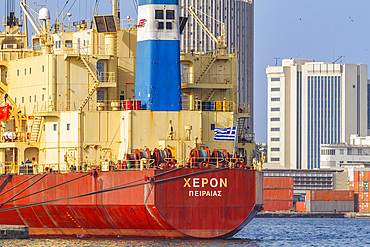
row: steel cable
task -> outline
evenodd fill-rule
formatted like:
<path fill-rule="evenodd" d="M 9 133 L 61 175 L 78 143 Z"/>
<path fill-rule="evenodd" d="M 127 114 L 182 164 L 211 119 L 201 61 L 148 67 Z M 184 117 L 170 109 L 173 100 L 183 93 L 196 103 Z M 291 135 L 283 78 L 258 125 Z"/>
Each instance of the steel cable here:
<path fill-rule="evenodd" d="M 45 177 L 45 176 L 49 174 L 45 174 L 40 178 L 36 180 L 36 181 L 32 183 L 28 186 L 9 199 L 5 202 L 0 205 L 0 208 L 5 204 L 9 202 L 9 201 L 13 199 L 17 196 L 22 193 L 29 188 Z"/>
<path fill-rule="evenodd" d="M 15 186 L 0 194 L 0 196 L 1 196 L 6 193 L 19 186 L 33 178 L 37 176 L 39 174 L 35 174 L 35 175 L 27 179 L 19 184 Z"/>
<path fill-rule="evenodd" d="M 84 177 L 92 174 L 88 173 L 84 175 L 67 181 L 53 186 L 46 189 L 41 190 L 37 192 L 30 194 L 29 195 L 14 199 L 15 200 L 7 201 L 9 202 L 7 203 L 12 202 L 22 199 L 26 198 L 33 195 L 38 194 L 45 191 L 55 188 L 68 183 Z"/>
<path fill-rule="evenodd" d="M 214 172 L 223 170 L 229 168 L 214 168 L 216 169 L 211 169 L 192 173 L 178 176 L 164 179 L 155 181 L 151 181 L 143 183 L 131 185 L 129 186 L 122 186 L 124 185 L 116 186 L 111 188 L 83 194 L 75 196 L 73 196 L 65 198 L 56 199 L 42 202 L 25 205 L 13 207 L 12 208 L 0 209 L 0 212 L 3 212 L 13 210 L 30 207 L 37 206 L 50 203 L 66 200 L 74 199 L 87 196 L 99 194 L 118 190 L 131 188 L 148 184 L 152 184 L 164 182 L 182 178 L 196 175 L 206 173 Z"/>

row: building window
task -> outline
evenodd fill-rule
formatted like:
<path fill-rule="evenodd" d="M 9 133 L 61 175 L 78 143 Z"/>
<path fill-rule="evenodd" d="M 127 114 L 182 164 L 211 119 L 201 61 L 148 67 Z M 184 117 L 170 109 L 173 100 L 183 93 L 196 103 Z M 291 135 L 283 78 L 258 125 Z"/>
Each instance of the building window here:
<path fill-rule="evenodd" d="M 271 118 L 271 121 L 280 121 L 280 118 Z"/>
<path fill-rule="evenodd" d="M 44 101 L 44 94 L 42 94 L 42 101 Z"/>
<path fill-rule="evenodd" d="M 280 111 L 280 108 L 278 107 L 276 108 L 271 108 L 272 113 L 274 111 Z"/>
<path fill-rule="evenodd" d="M 271 101 L 280 101 L 280 98 L 271 98 Z"/>
<path fill-rule="evenodd" d="M 19 68 L 17 71 L 17 76 L 19 76 Z"/>
<path fill-rule="evenodd" d="M 162 10 L 155 10 L 155 19 L 164 19 L 164 11 Z"/>
<path fill-rule="evenodd" d="M 14 102 L 17 103 L 17 98 L 16 99 L 15 97 Z"/>
<path fill-rule="evenodd" d="M 172 23 L 170 22 L 166 22 L 166 29 L 172 29 Z"/>
<path fill-rule="evenodd" d="M 352 148 L 347 148 L 347 155 L 352 155 Z"/>
<path fill-rule="evenodd" d="M 166 10 L 166 19 L 174 20 L 175 19 L 175 15 L 174 10 Z"/>
<path fill-rule="evenodd" d="M 25 69 L 25 74 L 26 76 L 27 69 Z"/>
<path fill-rule="evenodd" d="M 31 74 L 31 73 L 31 67 L 29 71 L 30 71 L 29 73 Z"/>
<path fill-rule="evenodd" d="M 32 102 L 32 96 L 29 96 L 29 102 Z"/>
<path fill-rule="evenodd" d="M 271 138 L 271 141 L 280 141 L 280 138 Z"/>
<path fill-rule="evenodd" d="M 271 161 L 280 161 L 280 158 L 271 158 Z"/>
<path fill-rule="evenodd" d="M 70 129 L 70 124 L 68 122 L 67 127 L 67 131 L 71 130 Z"/>
<path fill-rule="evenodd" d="M 358 149 L 358 154 L 361 155 L 362 155 L 362 149 Z"/>
<path fill-rule="evenodd" d="M 43 131 L 45 131 L 46 127 L 45 128 L 45 123 L 43 126 Z"/>
<path fill-rule="evenodd" d="M 22 97 L 22 103 L 24 103 L 24 97 Z"/>
<path fill-rule="evenodd" d="M 280 131 L 280 128 L 276 127 L 275 128 L 271 128 L 271 131 Z"/>
<path fill-rule="evenodd" d="M 42 72 L 44 72 L 44 66 L 42 66 Z"/>
<path fill-rule="evenodd" d="M 271 78 L 271 81 L 280 81 L 280 78 Z"/>
<path fill-rule="evenodd" d="M 53 124 L 53 130 L 56 131 L 57 131 L 57 124 Z"/>
<path fill-rule="evenodd" d="M 35 94 L 34 99 L 35 103 L 37 98 Z"/>
<path fill-rule="evenodd" d="M 272 93 L 273 92 L 280 91 L 280 88 L 271 88 Z"/>
<path fill-rule="evenodd" d="M 74 47 L 73 46 L 72 40 L 66 40 L 65 43 L 65 47 L 70 48 Z"/>
<path fill-rule="evenodd" d="M 280 151 L 280 148 L 271 148 L 271 151 Z"/>
<path fill-rule="evenodd" d="M 164 29 L 164 22 L 158 22 L 158 29 Z"/>

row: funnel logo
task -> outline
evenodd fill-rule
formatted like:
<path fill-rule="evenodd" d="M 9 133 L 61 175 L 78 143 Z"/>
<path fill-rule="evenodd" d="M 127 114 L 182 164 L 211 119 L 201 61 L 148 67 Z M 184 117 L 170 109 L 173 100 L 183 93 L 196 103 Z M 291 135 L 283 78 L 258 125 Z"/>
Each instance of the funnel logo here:
<path fill-rule="evenodd" d="M 137 23 L 136 27 L 144 27 L 145 23 L 146 23 L 146 19 L 140 19 L 138 25 Z"/>

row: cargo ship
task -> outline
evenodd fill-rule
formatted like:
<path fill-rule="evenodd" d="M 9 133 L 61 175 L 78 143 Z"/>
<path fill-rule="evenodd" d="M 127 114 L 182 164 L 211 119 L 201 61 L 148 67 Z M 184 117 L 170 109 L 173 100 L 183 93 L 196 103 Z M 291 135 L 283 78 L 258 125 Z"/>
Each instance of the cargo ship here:
<path fill-rule="evenodd" d="M 13 225 L 28 225 L 31 236 L 81 236 L 114 237 L 122 236 L 194 238 L 222 238 L 231 237 L 251 221 L 263 205 L 263 185 L 261 167 L 250 159 L 255 145 L 245 120 L 249 117 L 249 106 L 237 103 L 237 55 L 226 48 L 221 37 L 218 49 L 202 53 L 180 53 L 180 32 L 186 25 L 186 18 L 179 18 L 178 0 L 139 0 L 138 20 L 120 20 L 117 1 L 112 1 L 112 15 L 95 15 L 93 20 L 70 21 L 64 22 L 57 17 L 55 25 L 50 23 L 50 11 L 44 7 L 37 11 L 31 9 L 24 1 L 19 2 L 23 15 L 17 17 L 11 6 L 3 24 L 5 31 L 0 34 L 1 47 L 0 54 L 1 133 L 0 152 L 0 224 Z M 29 39 L 28 26 L 32 26 L 33 34 Z"/>

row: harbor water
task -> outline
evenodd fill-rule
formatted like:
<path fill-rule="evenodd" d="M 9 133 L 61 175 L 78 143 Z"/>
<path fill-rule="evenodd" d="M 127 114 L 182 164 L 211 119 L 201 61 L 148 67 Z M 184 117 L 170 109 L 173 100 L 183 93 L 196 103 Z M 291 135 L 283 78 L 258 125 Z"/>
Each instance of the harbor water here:
<path fill-rule="evenodd" d="M 4 240 L 0 241 L 0 246 L 104 246 L 370 246 L 370 219 L 351 219 L 343 218 L 339 219 L 317 218 L 256 218 L 241 231 L 231 239 L 223 240 L 189 240 L 167 239 L 151 239 L 129 238 L 101 239 L 80 237 L 78 238 L 33 238 L 26 240 Z"/>

